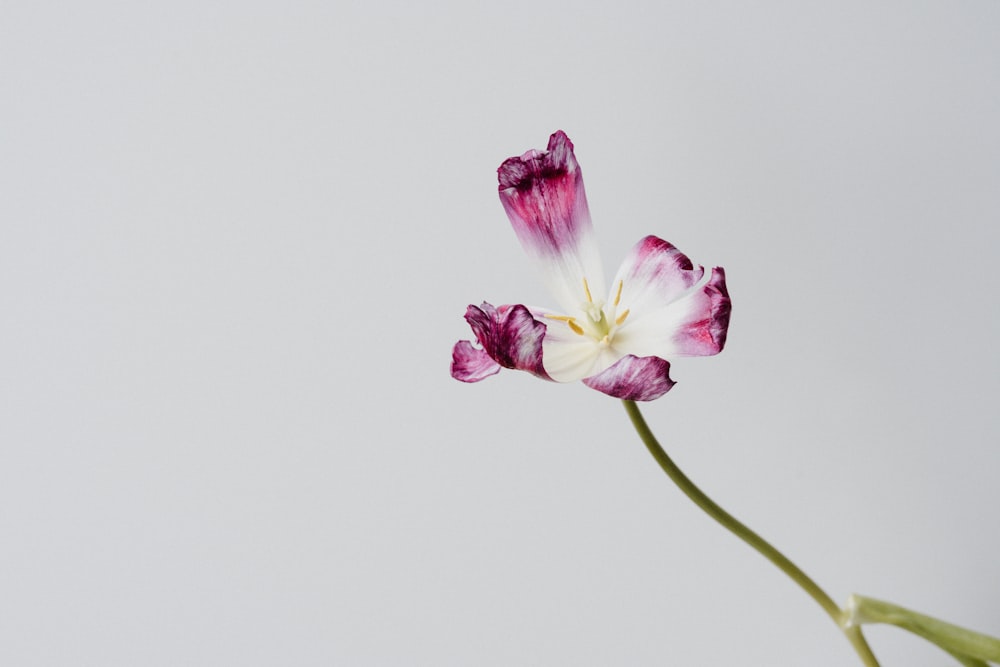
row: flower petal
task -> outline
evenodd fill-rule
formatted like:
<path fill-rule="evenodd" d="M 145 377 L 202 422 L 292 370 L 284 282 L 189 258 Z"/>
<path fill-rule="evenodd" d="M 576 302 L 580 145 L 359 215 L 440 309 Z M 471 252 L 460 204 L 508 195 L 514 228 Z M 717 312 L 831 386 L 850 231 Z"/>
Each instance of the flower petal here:
<path fill-rule="evenodd" d="M 588 300 L 587 290 L 597 294 L 604 293 L 603 270 L 595 241 L 581 173 L 573 151 L 573 144 L 561 130 L 550 136 L 547 151 L 530 150 L 521 156 L 507 159 L 498 169 L 499 195 L 517 236 L 525 250 L 540 266 L 548 287 L 564 312 L 576 312 L 582 303 Z"/>
<path fill-rule="evenodd" d="M 621 351 L 640 356 L 657 356 L 663 358 L 682 356 L 706 356 L 720 353 L 725 343 L 731 307 L 723 269 L 715 267 L 706 279 L 703 267 L 693 265 L 689 259 L 671 244 L 654 236 L 647 236 L 636 245 L 619 270 L 614 285 L 623 284 L 618 312 L 630 311 L 615 335 L 614 346 Z"/>
<path fill-rule="evenodd" d="M 672 388 L 675 383 L 669 376 L 670 363 L 654 356 L 640 358 L 633 355 L 627 355 L 600 374 L 584 379 L 583 383 L 592 388 L 620 399 L 636 401 L 649 401 L 660 397 Z"/>
<path fill-rule="evenodd" d="M 463 382 L 478 382 L 500 371 L 501 367 L 483 350 L 476 348 L 468 341 L 463 340 L 456 343 L 453 349 L 453 357 L 451 367 L 451 373 L 452 377 Z"/>
<path fill-rule="evenodd" d="M 535 309 L 533 313 L 537 319 L 547 322 L 547 329 L 543 344 L 543 360 L 545 369 L 551 379 L 558 382 L 572 382 L 597 374 L 611 366 L 624 355 L 619 353 L 589 336 L 581 335 L 573 331 L 567 323 Z"/>
<path fill-rule="evenodd" d="M 695 267 L 690 260 L 672 244 L 657 237 L 650 235 L 640 240 L 632 249 L 623 262 L 614 280 L 612 289 L 616 291 L 620 280 L 623 286 L 621 297 L 622 304 L 637 314 L 649 310 L 654 310 L 676 300 L 702 279 L 704 272 L 702 267 Z"/>
<path fill-rule="evenodd" d="M 565 328 L 562 322 L 548 324 L 548 331 L 543 343 L 543 358 L 545 370 L 552 379 L 558 382 L 573 382 L 594 374 L 607 366 L 597 367 L 601 349 L 593 339 L 576 335 Z"/>
<path fill-rule="evenodd" d="M 685 298 L 677 305 L 686 305 L 687 316 L 679 326 L 673 338 L 673 343 L 681 356 L 710 356 L 720 353 L 725 345 L 731 311 L 731 303 L 725 281 L 725 273 L 723 267 L 714 267 L 708 282 Z"/>
<path fill-rule="evenodd" d="M 546 330 L 546 325 L 534 319 L 528 309 L 522 305 L 502 305 L 497 308 L 485 302 L 479 307 L 470 304 L 465 316 L 485 353 L 502 367 L 528 371 L 544 379 L 550 379 L 546 373 L 542 364 L 542 343 Z"/>

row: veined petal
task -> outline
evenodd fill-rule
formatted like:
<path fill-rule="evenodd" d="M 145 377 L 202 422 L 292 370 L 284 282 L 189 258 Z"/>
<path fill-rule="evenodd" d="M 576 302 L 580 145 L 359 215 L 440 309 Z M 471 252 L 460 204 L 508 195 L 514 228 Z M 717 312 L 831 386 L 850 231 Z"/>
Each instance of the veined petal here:
<path fill-rule="evenodd" d="M 681 356 L 710 356 L 720 353 L 725 345 L 731 311 L 731 302 L 725 282 L 725 273 L 723 267 L 714 267 L 708 282 L 682 300 L 686 307 L 687 315 L 680 324 L 673 338 L 673 343 Z"/>
<path fill-rule="evenodd" d="M 648 236 L 638 243 L 623 264 L 615 280 L 616 285 L 621 281 L 620 311 L 629 310 L 628 317 L 616 331 L 614 343 L 619 350 L 638 356 L 654 356 L 665 358 L 680 356 L 704 356 L 716 354 L 724 347 L 731 308 L 723 268 L 714 268 L 706 280 L 703 268 L 692 264 L 688 258 L 671 244 L 653 236 Z"/>
<path fill-rule="evenodd" d="M 485 302 L 479 307 L 470 304 L 465 316 L 484 352 L 500 366 L 530 372 L 544 379 L 550 379 L 546 373 L 542 364 L 542 343 L 546 330 L 546 325 L 534 319 L 528 309 L 522 305 L 503 305 L 495 307 Z"/>
<path fill-rule="evenodd" d="M 649 401 L 660 397 L 670 390 L 675 383 L 669 377 L 670 362 L 654 356 L 640 358 L 633 355 L 627 355 L 601 373 L 583 380 L 584 384 L 603 393 L 625 400 L 640 401 Z"/>
<path fill-rule="evenodd" d="M 499 372 L 501 368 L 484 350 L 476 348 L 468 341 L 463 340 L 456 343 L 453 349 L 451 372 L 452 377 L 463 382 L 471 383 L 480 381 Z"/>
<path fill-rule="evenodd" d="M 531 150 L 518 157 L 509 158 L 498 168 L 499 196 L 518 238 L 527 253 L 539 264 L 548 287 L 564 312 L 576 312 L 581 304 L 589 300 L 588 290 L 599 295 L 604 293 L 603 270 L 595 241 L 581 173 L 573 151 L 573 144 L 561 130 L 550 136 L 546 151 Z"/>
<path fill-rule="evenodd" d="M 670 243 L 651 235 L 640 240 L 630 251 L 615 276 L 611 301 L 617 298 L 617 288 L 620 281 L 622 285 L 620 308 L 626 306 L 636 315 L 648 310 L 655 310 L 678 299 L 701 280 L 704 274 L 703 268 L 694 266 L 688 257 Z"/>

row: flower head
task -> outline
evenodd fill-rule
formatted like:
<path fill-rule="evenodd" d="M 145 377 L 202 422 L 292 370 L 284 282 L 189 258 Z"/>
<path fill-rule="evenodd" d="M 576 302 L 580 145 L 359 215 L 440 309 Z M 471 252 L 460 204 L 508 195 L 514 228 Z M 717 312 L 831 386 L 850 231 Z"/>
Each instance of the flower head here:
<path fill-rule="evenodd" d="M 528 371 L 544 379 L 565 382 L 581 380 L 590 387 L 621 399 L 650 401 L 665 394 L 675 383 L 669 378 L 669 357 L 717 355 L 725 344 L 731 306 L 723 269 L 696 266 L 670 243 L 649 235 L 636 244 L 607 288 L 593 233 L 581 172 L 568 137 L 561 130 L 550 137 L 546 152 L 533 150 L 504 161 L 498 170 L 499 196 L 521 245 L 538 267 L 558 307 L 553 310 L 516 305 L 468 307 L 466 317 L 481 348 L 462 340 L 454 346 L 451 373 L 458 380 L 474 383 L 498 372 L 502 367 Z"/>

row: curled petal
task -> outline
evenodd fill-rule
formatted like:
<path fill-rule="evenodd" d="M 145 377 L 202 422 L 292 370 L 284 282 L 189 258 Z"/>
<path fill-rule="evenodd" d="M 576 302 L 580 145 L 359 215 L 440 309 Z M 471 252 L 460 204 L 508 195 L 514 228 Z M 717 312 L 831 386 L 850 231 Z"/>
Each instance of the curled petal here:
<path fill-rule="evenodd" d="M 619 310 L 629 309 L 628 317 L 616 334 L 615 343 L 619 349 L 635 355 L 668 358 L 679 356 L 706 356 L 720 353 L 725 343 L 731 307 L 723 269 L 715 267 L 706 279 L 703 267 L 693 265 L 689 259 L 671 244 L 654 236 L 647 236 L 635 246 L 616 276 L 615 284 L 622 283 Z"/>
<path fill-rule="evenodd" d="M 604 293 L 603 271 L 595 241 L 581 173 L 573 151 L 573 144 L 561 130 L 550 136 L 546 151 L 531 150 L 518 157 L 508 158 L 498 169 L 499 195 L 517 236 L 525 250 L 540 266 L 548 286 L 564 311 L 575 311 L 587 298 L 585 283 L 596 293 Z"/>
<path fill-rule="evenodd" d="M 498 169 L 500 199 L 509 216 L 517 237 L 532 252 L 559 255 L 576 245 L 580 237 L 592 228 L 580 170 L 573 151 L 573 144 L 563 132 L 559 131 L 550 136 L 547 151 L 529 150 L 521 156 L 506 159 Z"/>
<path fill-rule="evenodd" d="M 725 281 L 725 273 L 723 267 L 716 267 L 712 271 L 709 281 L 685 299 L 687 316 L 679 325 L 673 337 L 673 344 L 677 350 L 677 354 L 685 356 L 708 356 L 721 353 L 726 341 L 731 309 L 731 303 Z"/>
<path fill-rule="evenodd" d="M 670 362 L 654 356 L 640 358 L 633 355 L 626 355 L 606 370 L 583 380 L 584 384 L 603 393 L 625 400 L 640 401 L 649 401 L 660 397 L 672 388 L 675 383 L 669 377 Z"/>
<path fill-rule="evenodd" d="M 455 344 L 452 357 L 451 372 L 452 377 L 458 380 L 471 383 L 480 381 L 499 372 L 501 366 L 497 363 L 483 350 L 476 348 L 468 341 L 463 340 Z"/>
<path fill-rule="evenodd" d="M 614 281 L 613 289 L 617 291 L 617 285 L 621 280 L 623 287 L 620 299 L 636 314 L 654 310 L 677 300 L 702 279 L 705 270 L 701 267 L 693 265 L 690 259 L 670 243 L 650 234 L 639 241 L 632 249 L 623 262 Z"/>
<path fill-rule="evenodd" d="M 470 304 L 465 316 L 485 353 L 500 366 L 530 372 L 544 379 L 550 379 L 546 373 L 542 364 L 542 343 L 546 330 L 546 325 L 536 320 L 524 305 L 503 305 L 495 307 L 485 302 L 479 307 Z"/>

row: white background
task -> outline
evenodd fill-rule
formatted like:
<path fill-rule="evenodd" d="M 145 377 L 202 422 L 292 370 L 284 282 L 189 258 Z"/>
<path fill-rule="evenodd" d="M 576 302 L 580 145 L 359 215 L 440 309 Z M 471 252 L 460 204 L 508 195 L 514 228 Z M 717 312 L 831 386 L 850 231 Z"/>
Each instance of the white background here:
<path fill-rule="evenodd" d="M 575 142 L 609 275 L 636 239 L 657 233 L 701 263 L 726 267 L 735 310 L 724 354 L 674 363 L 675 390 L 645 408 L 650 422 L 678 463 L 716 499 L 783 549 L 839 601 L 859 591 L 1000 635 L 999 417 L 1000 363 L 997 273 L 1000 209 L 1000 9 L 996 2 L 352 3 L 338 2 L 4 3 L 0 35 L 0 665 L 860 665 L 823 611 L 768 563 L 708 520 L 670 485 L 634 435 L 619 403 L 579 384 L 562 386 L 508 371 L 475 386 L 449 378 L 450 346 L 471 334 L 461 317 L 468 303 L 548 302 L 497 201 L 495 168 L 562 128 Z M 894 629 L 877 627 L 868 634 L 884 665 L 948 665 L 948 656 Z"/>

